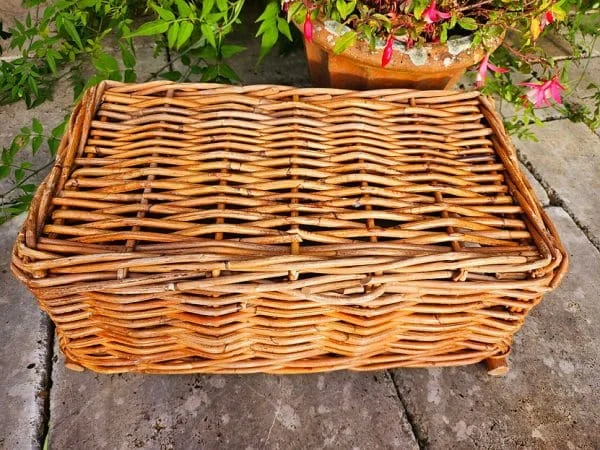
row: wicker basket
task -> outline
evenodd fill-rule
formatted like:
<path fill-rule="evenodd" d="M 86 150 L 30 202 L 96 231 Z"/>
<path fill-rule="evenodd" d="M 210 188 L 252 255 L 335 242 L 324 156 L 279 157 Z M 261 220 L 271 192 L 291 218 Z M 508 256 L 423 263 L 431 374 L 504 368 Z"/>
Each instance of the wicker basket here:
<path fill-rule="evenodd" d="M 174 84 L 163 81 L 136 85 L 106 82 L 88 91 L 74 112 L 53 169 L 41 186 L 13 251 L 12 270 L 32 291 L 53 320 L 69 368 L 102 372 L 211 373 L 267 372 L 284 373 L 460 365 L 487 360 L 493 373 L 506 372 L 505 356 L 528 311 L 559 283 L 567 268 L 567 256 L 554 229 L 518 167 L 516 156 L 490 101 L 476 92 L 389 90 L 363 92 L 272 86 L 235 87 L 210 84 Z"/>

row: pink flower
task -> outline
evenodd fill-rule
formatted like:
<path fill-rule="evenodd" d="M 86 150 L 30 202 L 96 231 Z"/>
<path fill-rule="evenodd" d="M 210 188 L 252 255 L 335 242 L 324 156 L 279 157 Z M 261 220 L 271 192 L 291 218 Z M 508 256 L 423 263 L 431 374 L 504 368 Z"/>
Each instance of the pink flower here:
<path fill-rule="evenodd" d="M 485 83 L 486 78 L 488 70 L 490 70 L 496 73 L 505 73 L 509 71 L 509 70 L 505 68 L 497 67 L 489 61 L 490 54 L 486 54 L 482 61 L 476 78 L 477 88 L 481 88 Z"/>
<path fill-rule="evenodd" d="M 312 43 L 313 35 L 313 24 L 309 13 L 307 13 L 306 18 L 304 24 L 304 35 L 307 41 L 311 43 Z"/>
<path fill-rule="evenodd" d="M 393 48 L 394 40 L 393 36 L 390 36 L 387 41 L 384 49 L 382 55 L 382 60 L 381 65 L 382 67 L 386 67 L 390 62 L 392 58 L 393 52 Z"/>
<path fill-rule="evenodd" d="M 553 13 L 550 10 L 545 12 L 542 16 L 540 20 L 540 32 L 544 30 L 546 26 L 552 24 L 555 20 Z"/>
<path fill-rule="evenodd" d="M 561 91 L 567 89 L 559 82 L 558 75 L 555 75 L 552 79 L 535 83 L 529 82 L 519 84 L 530 88 L 527 94 L 527 98 L 532 104 L 533 102 L 535 108 L 540 108 L 544 106 L 551 106 L 549 100 L 551 98 L 558 104 L 562 104 Z"/>
<path fill-rule="evenodd" d="M 451 17 L 451 13 L 445 13 L 441 11 L 436 8 L 436 0 L 433 0 L 429 6 L 424 10 L 422 16 L 427 23 L 436 23 Z"/>

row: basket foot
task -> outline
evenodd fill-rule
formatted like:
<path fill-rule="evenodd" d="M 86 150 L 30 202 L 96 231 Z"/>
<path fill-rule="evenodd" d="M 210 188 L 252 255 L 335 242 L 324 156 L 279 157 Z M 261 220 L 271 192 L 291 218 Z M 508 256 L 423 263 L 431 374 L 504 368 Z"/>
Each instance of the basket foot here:
<path fill-rule="evenodd" d="M 71 361 L 66 361 L 65 363 L 65 367 L 68 369 L 78 372 L 82 372 L 86 369 L 84 367 Z"/>
<path fill-rule="evenodd" d="M 509 371 L 508 361 L 508 357 L 509 351 L 500 355 L 491 356 L 484 361 L 486 365 L 487 369 L 489 375 L 494 376 L 502 376 L 506 375 Z"/>

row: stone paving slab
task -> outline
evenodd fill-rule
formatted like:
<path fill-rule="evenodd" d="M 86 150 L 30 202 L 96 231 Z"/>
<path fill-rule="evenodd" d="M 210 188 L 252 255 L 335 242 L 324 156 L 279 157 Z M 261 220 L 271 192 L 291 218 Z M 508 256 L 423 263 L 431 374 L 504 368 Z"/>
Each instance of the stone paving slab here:
<path fill-rule="evenodd" d="M 45 416 L 44 405 L 49 394 L 47 390 L 47 364 L 49 341 L 49 323 L 45 314 L 40 311 L 33 296 L 11 275 L 9 265 L 14 238 L 25 216 L 20 216 L 2 226 L 0 237 L 0 320 L 0 401 L 1 408 L 0 417 L 0 449 L 12 450 L 38 448 L 43 438 Z"/>
<path fill-rule="evenodd" d="M 560 288 L 547 296 L 532 312 L 515 340 L 510 359 L 511 370 L 505 378 L 490 377 L 481 365 L 456 368 L 421 370 L 395 370 L 394 377 L 420 439 L 431 449 L 466 448 L 503 449 L 512 448 L 569 449 L 595 449 L 600 441 L 600 405 L 598 401 L 600 361 L 600 332 L 596 323 L 600 315 L 600 254 L 561 208 L 549 208 L 549 213 L 558 229 L 571 257 L 571 269 Z"/>
<path fill-rule="evenodd" d="M 231 61 L 231 66 L 241 78 L 243 84 L 276 84 L 304 87 L 311 86 L 306 59 L 303 49 L 295 49 L 285 56 L 280 55 L 275 51 L 271 52 L 259 65 L 255 64 L 259 54 L 259 43 L 256 39 L 252 41 L 239 41 L 247 46 L 247 50 Z"/>
<path fill-rule="evenodd" d="M 27 8 L 23 7 L 22 0 L 2 0 L 0 3 L 0 18 L 3 22 L 4 30 L 6 31 L 14 25 L 15 19 L 20 20 L 24 20 L 27 14 Z"/>
<path fill-rule="evenodd" d="M 600 86 L 600 58 L 596 57 L 579 61 L 568 62 L 568 73 L 572 84 L 568 87 L 572 90 L 568 95 L 567 100 L 582 105 L 584 105 L 593 110 L 595 105 L 592 97 L 595 93 L 595 89 L 589 89 L 590 85 L 594 85 Z M 596 131 L 600 132 L 600 128 Z M 566 62 L 562 64 L 567 64 Z"/>
<path fill-rule="evenodd" d="M 556 202 L 560 203 L 577 221 L 597 247 L 600 247 L 600 175 L 600 138 L 581 123 L 573 123 L 567 120 L 559 120 L 535 130 L 540 142 L 524 141 L 514 139 L 520 158 L 547 190 Z"/>
<path fill-rule="evenodd" d="M 125 375 L 99 375 L 88 371 L 80 373 L 65 369 L 62 355 L 54 365 L 51 401 L 50 441 L 52 449 L 89 448 L 98 449 L 262 449 L 320 449 L 329 448 L 366 449 L 385 448 L 418 449 L 417 444 L 391 380 L 386 372 L 372 373 L 339 372 L 324 374 L 288 376 L 258 375 L 191 376 Z"/>

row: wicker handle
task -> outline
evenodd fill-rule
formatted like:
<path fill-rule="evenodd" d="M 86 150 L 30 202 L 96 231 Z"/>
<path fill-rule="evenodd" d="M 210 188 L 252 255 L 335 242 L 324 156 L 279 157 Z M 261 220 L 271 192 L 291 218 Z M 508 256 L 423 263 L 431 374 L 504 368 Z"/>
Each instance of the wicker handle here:
<path fill-rule="evenodd" d="M 321 294 L 311 293 L 308 288 L 303 289 L 302 292 L 306 297 L 307 300 L 315 301 L 315 302 L 327 305 L 361 305 L 372 301 L 382 296 L 385 292 L 385 286 L 381 285 L 372 291 L 366 293 L 354 295 L 326 294 Z"/>

